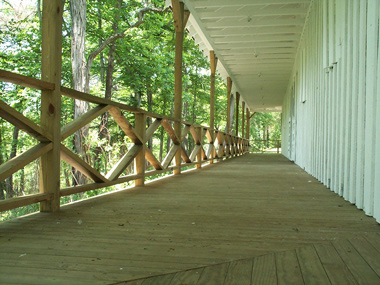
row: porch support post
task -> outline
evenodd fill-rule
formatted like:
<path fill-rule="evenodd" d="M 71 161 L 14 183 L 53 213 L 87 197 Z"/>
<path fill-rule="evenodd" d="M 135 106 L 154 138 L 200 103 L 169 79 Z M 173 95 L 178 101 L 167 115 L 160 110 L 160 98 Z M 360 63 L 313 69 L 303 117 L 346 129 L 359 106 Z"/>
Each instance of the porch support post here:
<path fill-rule="evenodd" d="M 218 60 L 213 50 L 211 50 L 210 53 L 210 59 L 211 75 L 210 82 L 211 80 L 210 91 L 210 132 L 212 139 L 212 141 L 209 146 L 213 148 L 211 152 L 211 158 L 210 163 L 213 163 L 213 158 L 215 158 L 215 150 L 214 146 L 215 138 L 214 124 L 215 110 L 215 81 L 216 69 Z"/>
<path fill-rule="evenodd" d="M 182 102 L 182 79 L 183 49 L 184 31 L 187 21 L 189 17 L 189 11 L 184 11 L 184 4 L 178 0 L 172 0 L 172 8 L 174 20 L 175 30 L 175 86 L 174 109 L 174 116 L 175 120 L 174 125 L 174 129 L 178 139 L 181 140 Z M 174 174 L 181 174 L 181 148 L 178 148 L 175 157 L 175 165 L 178 167 L 174 170 Z M 180 140 L 180 145 L 182 142 Z"/>
<path fill-rule="evenodd" d="M 243 100 L 242 105 L 242 129 L 241 138 L 244 138 L 245 134 L 245 103 Z"/>
<path fill-rule="evenodd" d="M 60 89 L 61 83 L 62 53 L 62 23 L 63 1 L 59 0 L 43 0 L 42 30 L 42 48 L 41 71 L 41 79 L 55 84 L 55 89 L 51 91 L 43 90 L 41 93 L 41 127 L 51 135 L 53 146 L 52 150 L 40 157 L 40 193 L 54 193 L 53 199 L 49 201 L 41 201 L 40 206 L 40 212 L 54 212 L 59 211 L 60 205 L 60 137 L 61 97 Z"/>
<path fill-rule="evenodd" d="M 232 81 L 230 77 L 227 77 L 227 120 L 226 133 L 229 134 L 230 134 L 231 128 L 231 115 L 230 117 L 231 111 L 231 97 Z"/>
<path fill-rule="evenodd" d="M 137 113 L 136 115 L 135 113 L 135 130 L 142 140 L 142 147 L 140 151 L 135 158 L 135 159 L 134 163 L 135 173 L 143 176 L 144 177 L 135 180 L 135 186 L 142 186 L 144 185 L 145 177 L 145 150 L 146 146 L 145 141 L 146 127 L 146 115 Z"/>
<path fill-rule="evenodd" d="M 218 59 L 217 59 L 213 50 L 211 50 L 210 53 L 210 58 L 211 74 L 211 78 L 210 93 L 210 128 L 213 129 L 214 129 L 214 125 L 215 107 L 215 82 L 216 70 Z"/>
<path fill-rule="evenodd" d="M 246 140 L 247 147 L 246 151 L 249 152 L 249 145 L 250 129 L 250 120 L 251 116 L 250 115 L 250 111 L 248 107 L 246 110 L 246 122 L 247 120 L 246 128 L 245 137 L 247 141 Z"/>
<path fill-rule="evenodd" d="M 237 138 L 239 135 L 239 108 L 240 100 L 240 96 L 239 92 L 236 92 L 236 119 L 235 134 Z"/>
<path fill-rule="evenodd" d="M 245 101 L 243 101 L 242 104 L 242 115 L 241 120 L 242 120 L 241 137 L 241 153 L 243 154 L 245 151 L 245 142 L 244 138 L 245 134 Z"/>

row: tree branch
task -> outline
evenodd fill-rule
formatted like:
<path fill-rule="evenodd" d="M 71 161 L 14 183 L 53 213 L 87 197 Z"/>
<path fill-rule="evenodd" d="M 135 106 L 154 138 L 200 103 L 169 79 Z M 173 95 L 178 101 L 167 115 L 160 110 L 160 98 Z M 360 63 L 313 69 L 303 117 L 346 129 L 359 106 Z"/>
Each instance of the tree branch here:
<path fill-rule="evenodd" d="M 137 12 L 137 16 L 138 18 L 137 22 L 132 25 L 129 26 L 129 28 L 119 33 L 117 33 L 111 36 L 101 43 L 98 48 L 97 48 L 92 52 L 90 54 L 87 61 L 87 69 L 88 73 L 91 68 L 93 60 L 95 59 L 97 55 L 101 53 L 108 45 L 112 43 L 118 39 L 125 37 L 127 31 L 133 28 L 137 28 L 138 27 L 144 23 L 144 17 L 147 12 L 151 12 L 160 13 L 167 12 L 168 8 L 163 10 L 158 8 L 152 7 L 146 7 L 141 9 Z"/>

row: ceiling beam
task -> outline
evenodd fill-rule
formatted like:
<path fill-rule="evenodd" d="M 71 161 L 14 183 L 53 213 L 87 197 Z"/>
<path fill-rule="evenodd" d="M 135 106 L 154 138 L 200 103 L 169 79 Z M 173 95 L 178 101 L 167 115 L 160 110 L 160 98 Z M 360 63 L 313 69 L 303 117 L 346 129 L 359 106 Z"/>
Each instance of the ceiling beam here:
<path fill-rule="evenodd" d="M 252 58 L 256 60 L 264 60 L 281 59 L 285 59 L 294 60 L 295 56 L 295 54 L 258 54 L 252 53 L 250 54 L 244 54 L 230 55 L 226 55 L 225 54 L 224 59 L 226 62 L 232 60 L 243 60 L 247 59 Z"/>
<path fill-rule="evenodd" d="M 296 52 L 296 47 L 290 47 L 292 48 L 285 47 L 281 48 L 256 48 L 252 47 L 250 48 L 245 48 L 239 49 L 239 53 L 253 53 L 255 52 L 261 54 L 288 54 L 288 53 L 292 54 Z M 219 58 L 220 58 L 225 55 L 227 55 L 236 54 L 236 50 L 228 49 L 218 49 L 221 51 L 217 54 L 219 54 Z"/>
<path fill-rule="evenodd" d="M 292 34 L 290 35 L 255 35 L 239 36 L 223 38 L 214 38 L 214 42 L 219 44 L 220 43 L 233 43 L 252 42 L 272 42 L 289 41 L 293 41 L 298 42 L 300 37 L 301 36 Z"/>
<path fill-rule="evenodd" d="M 209 29 L 216 28 L 233 28 L 240 27 L 238 28 L 266 27 L 271 26 L 269 27 L 287 26 L 291 25 L 298 26 L 303 26 L 305 21 L 304 17 L 292 18 L 290 17 L 285 19 L 281 19 L 277 18 L 273 19 L 267 19 L 267 18 L 255 21 L 248 22 L 245 17 L 241 19 L 226 18 L 222 20 L 210 19 L 202 22 L 204 26 L 209 32 L 210 35 L 213 32 Z"/>
<path fill-rule="evenodd" d="M 298 43 L 294 42 L 263 42 L 253 43 L 255 42 L 249 43 L 250 42 L 246 43 L 236 43 L 226 44 L 228 43 L 222 44 L 215 44 L 215 46 L 219 51 L 230 50 L 234 50 L 234 53 L 240 53 L 240 51 L 249 49 L 252 50 L 272 48 L 291 48 L 295 49 L 298 47 Z"/>
<path fill-rule="evenodd" d="M 283 34 L 300 34 L 302 31 L 302 26 L 292 26 L 276 27 L 272 27 L 263 27 L 259 28 L 257 27 L 235 28 L 223 28 L 219 30 L 214 30 L 210 31 L 210 38 L 224 37 L 225 38 L 242 36 L 247 35 L 260 35 Z"/>
<path fill-rule="evenodd" d="M 234 18 L 239 17 L 237 18 L 242 18 L 242 17 L 246 18 L 249 23 L 251 21 L 254 22 L 258 20 L 254 17 L 282 16 L 286 16 L 305 15 L 307 12 L 307 8 L 276 8 L 274 9 L 270 7 L 267 9 L 258 9 L 254 7 L 245 7 L 244 10 L 240 8 L 238 9 L 234 9 L 230 7 L 226 7 L 209 12 L 202 12 L 200 9 L 198 12 L 199 17 L 203 20 L 206 19 Z"/>
<path fill-rule="evenodd" d="M 310 0 L 249 0 L 251 1 L 243 0 L 207 0 L 209 1 L 201 0 L 193 0 L 195 8 L 219 7 L 224 6 L 240 6 L 242 5 L 247 6 L 268 5 L 275 5 L 296 4 L 310 4 Z"/>

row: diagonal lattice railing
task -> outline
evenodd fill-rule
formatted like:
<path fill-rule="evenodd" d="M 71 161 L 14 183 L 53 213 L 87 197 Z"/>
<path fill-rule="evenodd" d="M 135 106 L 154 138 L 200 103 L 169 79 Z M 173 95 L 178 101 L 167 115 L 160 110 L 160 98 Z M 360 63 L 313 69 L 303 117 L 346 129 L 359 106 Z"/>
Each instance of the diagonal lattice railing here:
<path fill-rule="evenodd" d="M 65 125 L 60 129 L 60 158 L 94 182 L 60 189 L 59 196 L 64 196 L 110 186 L 134 180 L 142 182 L 147 177 L 171 171 L 175 169 L 195 165 L 198 169 L 204 163 L 225 159 L 244 154 L 248 151 L 248 140 L 200 125 L 182 121 L 182 130 L 181 137 L 177 136 L 172 126 L 176 119 L 145 111 L 138 108 L 104 99 L 64 87 L 60 87 L 61 96 L 64 96 L 92 103 L 96 105 L 86 113 Z M 107 173 L 101 173 L 63 144 L 63 141 L 106 112 L 108 112 L 119 127 L 132 142 L 132 147 L 123 155 L 118 160 Z M 37 145 L 0 165 L 0 182 L 33 161 L 39 158 L 52 150 L 54 142 L 50 133 L 1 100 L 0 101 L 0 117 L 27 133 L 38 141 Z M 0 80 L 6 82 L 40 90 L 55 90 L 55 85 L 50 83 L 6 71 L 0 69 Z M 53 199 L 53 193 L 39 193 L 0 201 L 0 212 L 11 209 Z M 161 162 L 146 145 L 161 125 L 171 140 L 171 147 Z M 195 145 L 191 151 L 186 149 L 183 144 L 184 139 L 191 136 Z M 180 151 L 182 160 L 180 165 L 173 165 L 173 159 L 178 151 Z M 135 113 L 135 127 L 131 124 L 124 113 Z M 133 162 L 135 166 L 135 173 L 128 175 L 122 175 Z M 146 171 L 145 166 L 145 160 L 149 162 L 155 170 Z M 153 118 L 153 122 L 147 128 L 146 121 L 147 117 Z"/>

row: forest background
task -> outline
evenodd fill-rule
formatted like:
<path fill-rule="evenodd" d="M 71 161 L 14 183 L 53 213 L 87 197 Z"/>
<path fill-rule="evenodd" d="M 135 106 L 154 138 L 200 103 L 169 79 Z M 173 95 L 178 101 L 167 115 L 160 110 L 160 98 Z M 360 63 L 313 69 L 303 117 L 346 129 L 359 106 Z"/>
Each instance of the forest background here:
<path fill-rule="evenodd" d="M 164 0 L 80 0 L 70 1 L 66 0 L 65 4 L 63 26 L 62 85 L 97 96 L 144 109 L 162 115 L 173 116 L 174 80 L 174 50 L 175 36 L 173 19 L 171 11 L 164 8 Z M 0 0 L 0 69 L 40 79 L 41 65 L 41 29 L 42 5 L 41 0 L 31 1 L 14 0 L 10 1 Z M 129 149 L 131 141 L 111 118 L 105 113 L 85 128 L 65 140 L 66 147 L 73 149 L 83 158 L 101 172 L 106 172 L 113 163 Z M 186 33 L 184 44 L 183 73 L 183 120 L 209 126 L 210 86 L 210 66 L 208 60 L 198 48 L 192 38 Z M 1 100 L 11 106 L 36 123 L 40 121 L 40 94 L 35 90 L 11 84 L 0 82 Z M 0 183 L 0 200 L 29 194 L 38 193 L 39 177 L 39 161 L 36 160 Z M 37 141 L 0 117 L 0 165 L 35 145 Z M 263 143 L 255 140 L 281 140 L 281 117 L 279 113 L 257 113 L 251 118 L 250 135 L 252 150 L 262 149 Z M 226 124 L 227 92 L 223 78 L 216 76 L 215 129 L 224 130 Z M 87 111 L 92 105 L 62 96 L 62 126 Z M 161 126 L 147 145 L 161 162 L 170 148 L 170 139 Z M 61 162 L 61 187 L 87 183 L 86 178 L 66 163 Z M 66 203 L 122 188 L 130 185 L 126 184 L 87 192 L 62 198 L 62 203 Z M 37 204 L 1 213 L 0 221 L 38 210 Z M 192 149 L 194 143 L 191 138 L 184 142 L 187 149 Z M 128 119 L 133 122 L 132 114 Z M 127 169 L 126 174 L 134 170 Z M 152 123 L 148 118 L 147 125 Z"/>

